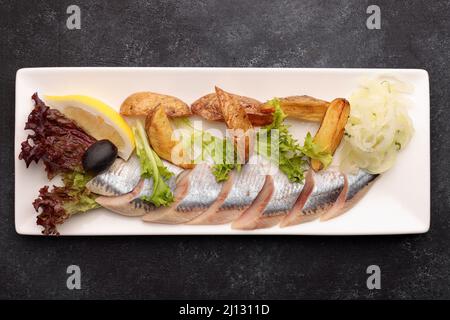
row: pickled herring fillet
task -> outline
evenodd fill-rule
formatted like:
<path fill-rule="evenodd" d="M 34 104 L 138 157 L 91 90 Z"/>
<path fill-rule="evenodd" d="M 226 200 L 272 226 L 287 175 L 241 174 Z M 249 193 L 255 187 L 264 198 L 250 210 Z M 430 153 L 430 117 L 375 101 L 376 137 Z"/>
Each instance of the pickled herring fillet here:
<path fill-rule="evenodd" d="M 280 227 L 284 227 L 294 225 L 311 221 L 316 219 L 327 213 L 334 214 L 344 207 L 348 187 L 345 175 L 337 171 L 330 170 L 317 172 L 317 173 L 310 169 L 305 180 L 305 187 L 289 214 L 280 222 Z"/>
<path fill-rule="evenodd" d="M 264 184 L 266 177 L 260 164 L 254 164 L 250 163 L 242 167 L 240 171 L 236 172 L 228 179 L 232 181 L 232 185 L 224 185 L 224 189 L 231 187 L 225 199 L 221 202 L 219 207 L 214 210 L 209 210 L 201 215 L 197 218 L 189 222 L 189 224 L 204 224 L 213 225 L 229 223 L 235 219 L 247 208 L 251 205 L 258 195 Z"/>
<path fill-rule="evenodd" d="M 321 216 L 320 220 L 323 221 L 329 220 L 343 214 L 350 209 L 365 195 L 376 180 L 380 175 L 378 174 L 371 174 L 364 170 L 360 169 L 356 172 L 351 174 L 347 174 L 346 178 L 348 186 L 348 190 L 346 192 L 345 202 L 342 207 L 338 210 L 330 211 Z"/>
<path fill-rule="evenodd" d="M 185 223 L 195 218 L 210 208 L 219 197 L 224 183 L 217 183 L 209 165 L 205 163 L 197 165 L 194 169 L 190 170 L 184 182 L 183 190 L 186 189 L 186 192 L 169 207 L 165 207 L 156 214 L 145 215 L 142 219 L 147 222 L 171 224 L 176 224 Z M 179 183 L 177 183 L 177 190 L 179 186 Z"/>
<path fill-rule="evenodd" d="M 261 192 L 262 196 L 255 200 L 251 206 L 236 220 L 232 224 L 232 228 L 248 230 L 271 227 L 279 223 L 284 216 L 292 209 L 304 186 L 304 183 L 291 183 L 288 179 L 281 171 L 277 171 L 273 176 L 268 176 L 266 183 Z"/>
<path fill-rule="evenodd" d="M 141 178 L 141 171 L 139 159 L 135 156 L 131 156 L 127 162 L 118 157 L 113 164 L 105 171 L 99 174 L 89 181 L 86 186 L 91 192 L 105 196 L 113 196 L 122 195 L 131 192 L 137 185 Z"/>

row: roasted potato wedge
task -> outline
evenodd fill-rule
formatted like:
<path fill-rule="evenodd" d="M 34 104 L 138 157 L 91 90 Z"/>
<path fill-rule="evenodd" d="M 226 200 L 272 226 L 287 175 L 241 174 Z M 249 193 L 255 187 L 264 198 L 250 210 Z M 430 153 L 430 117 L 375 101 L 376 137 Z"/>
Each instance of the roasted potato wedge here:
<path fill-rule="evenodd" d="M 289 117 L 305 121 L 320 122 L 323 118 L 326 112 L 329 105 L 329 102 L 312 97 L 304 95 L 302 96 L 292 96 L 278 99 L 280 100 L 280 105 L 284 113 Z M 266 103 L 261 106 L 261 112 L 265 113 L 269 113 L 273 112 L 273 108 L 270 104 Z"/>
<path fill-rule="evenodd" d="M 193 114 L 197 114 L 205 119 L 213 121 L 224 121 L 224 120 L 216 93 L 210 93 L 200 98 L 194 102 L 191 106 L 191 110 Z M 269 113 L 262 113 L 260 110 L 262 103 L 259 101 L 248 97 L 236 95 L 230 93 L 238 102 L 240 106 L 244 109 L 248 116 L 253 126 L 261 126 L 269 124 L 272 122 L 272 115 Z"/>
<path fill-rule="evenodd" d="M 346 99 L 338 98 L 331 102 L 326 112 L 320 127 L 313 140 L 318 145 L 325 149 L 324 150 L 334 154 L 342 139 L 344 131 L 350 112 L 350 104 Z M 313 159 L 311 162 L 311 167 L 316 171 L 320 170 L 323 167 L 321 162 Z"/>
<path fill-rule="evenodd" d="M 233 141 L 237 148 L 237 155 L 246 162 L 249 158 L 250 146 L 251 142 L 253 141 L 251 135 L 253 132 L 253 127 L 245 110 L 240 104 L 237 98 L 231 94 L 226 92 L 215 86 L 216 93 L 218 98 L 220 109 L 227 127 L 234 130 L 233 135 Z"/>
<path fill-rule="evenodd" d="M 121 106 L 120 111 L 121 114 L 127 116 L 145 116 L 154 111 L 156 107 L 160 105 L 163 106 L 168 117 L 182 117 L 192 115 L 188 105 L 176 97 L 150 92 L 138 92 L 127 97 Z"/>
<path fill-rule="evenodd" d="M 215 93 L 211 93 L 201 97 L 191 104 L 191 109 L 192 113 L 200 116 L 207 120 L 214 121 L 222 121 L 224 120 L 217 96 Z"/>
<path fill-rule="evenodd" d="M 250 121 L 253 126 L 264 126 L 269 124 L 273 122 L 273 117 L 272 113 L 263 113 L 259 111 L 255 112 L 251 112 L 251 111 L 247 109 L 246 112 L 248 117 Z"/>
<path fill-rule="evenodd" d="M 177 141 L 172 140 L 173 128 L 163 106 L 159 105 L 155 110 L 147 115 L 145 125 L 150 144 L 153 149 L 158 155 L 160 157 L 183 168 L 187 169 L 195 167 L 190 162 L 184 149 L 180 148 Z M 172 158 L 172 154 L 175 147 L 178 151 L 177 159 Z"/>

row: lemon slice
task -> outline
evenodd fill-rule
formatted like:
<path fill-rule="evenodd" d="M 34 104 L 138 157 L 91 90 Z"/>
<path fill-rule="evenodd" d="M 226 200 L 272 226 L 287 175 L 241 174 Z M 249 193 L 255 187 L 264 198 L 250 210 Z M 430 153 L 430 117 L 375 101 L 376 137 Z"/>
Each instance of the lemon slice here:
<path fill-rule="evenodd" d="M 66 117 L 76 122 L 80 127 L 97 140 L 106 139 L 112 142 L 118 149 L 118 155 L 125 160 L 129 158 L 134 149 L 134 139 L 133 134 L 129 126 L 119 113 L 104 103 L 92 97 L 80 95 L 68 95 L 64 96 L 44 96 L 49 106 L 58 110 L 63 113 Z"/>

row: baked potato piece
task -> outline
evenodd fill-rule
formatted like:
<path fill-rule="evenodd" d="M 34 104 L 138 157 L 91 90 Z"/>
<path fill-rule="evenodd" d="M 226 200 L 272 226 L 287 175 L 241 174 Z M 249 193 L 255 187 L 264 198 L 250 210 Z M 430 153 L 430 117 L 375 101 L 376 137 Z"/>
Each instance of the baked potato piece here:
<path fill-rule="evenodd" d="M 201 97 L 191 104 L 191 109 L 192 113 L 200 116 L 207 120 L 214 121 L 223 121 L 224 119 L 222 114 L 217 96 L 215 93 L 211 93 Z"/>
<path fill-rule="evenodd" d="M 249 159 L 250 145 L 253 140 L 252 138 L 253 132 L 253 127 L 245 110 L 240 104 L 237 98 L 231 94 L 226 92 L 216 86 L 215 88 L 218 99 L 220 108 L 225 122 L 228 129 L 232 129 L 231 135 L 232 133 L 233 142 L 237 148 L 237 153 L 239 160 L 245 162 Z"/>
<path fill-rule="evenodd" d="M 159 105 L 153 112 L 149 112 L 146 118 L 145 125 L 146 130 L 149 140 L 151 146 L 158 156 L 174 164 L 186 169 L 192 168 L 195 166 L 189 162 L 191 162 L 184 149 L 180 146 L 178 141 L 172 140 L 173 129 L 169 119 L 163 106 Z M 174 157 L 171 156 L 175 147 L 178 154 Z"/>
<path fill-rule="evenodd" d="M 217 95 L 216 93 L 210 93 L 198 99 L 191 105 L 191 109 L 192 113 L 200 116 L 207 120 L 214 121 L 224 121 L 224 119 L 220 107 Z M 272 116 L 269 112 L 264 113 L 260 111 L 262 104 L 260 101 L 248 97 L 236 95 L 230 93 L 238 102 L 240 106 L 244 109 L 248 116 L 253 126 L 261 126 L 269 124 L 272 122 Z"/>
<path fill-rule="evenodd" d="M 304 95 L 302 96 L 292 96 L 279 99 L 281 108 L 286 115 L 299 120 L 317 122 L 321 122 L 329 105 L 329 102 L 312 97 Z M 261 112 L 265 113 L 269 113 L 273 112 L 273 108 L 270 104 L 266 103 L 261 106 Z"/>
<path fill-rule="evenodd" d="M 259 111 L 255 112 L 251 112 L 253 111 L 247 109 L 246 112 L 248 117 L 250 121 L 253 126 L 265 126 L 271 124 L 273 120 L 273 116 L 272 113 L 263 113 Z"/>
<path fill-rule="evenodd" d="M 172 96 L 149 92 L 137 92 L 127 97 L 122 104 L 120 108 L 120 114 L 127 116 L 145 116 L 154 111 L 156 107 L 160 105 L 163 106 L 168 117 L 182 117 L 192 115 L 189 106 L 178 98 Z"/>
<path fill-rule="evenodd" d="M 331 102 L 326 112 L 320 127 L 313 140 L 318 145 L 328 152 L 334 154 L 341 141 L 344 134 L 344 130 L 350 113 L 350 104 L 346 99 L 338 98 Z M 312 159 L 311 162 L 311 167 L 316 171 L 322 169 L 322 164 L 320 161 Z"/>
<path fill-rule="evenodd" d="M 252 125 L 244 108 L 240 104 L 236 97 L 231 94 L 226 92 L 218 87 L 215 87 L 216 93 L 218 98 L 220 109 L 227 127 L 231 129 L 242 129 L 244 132 L 250 129 L 252 129 Z"/>

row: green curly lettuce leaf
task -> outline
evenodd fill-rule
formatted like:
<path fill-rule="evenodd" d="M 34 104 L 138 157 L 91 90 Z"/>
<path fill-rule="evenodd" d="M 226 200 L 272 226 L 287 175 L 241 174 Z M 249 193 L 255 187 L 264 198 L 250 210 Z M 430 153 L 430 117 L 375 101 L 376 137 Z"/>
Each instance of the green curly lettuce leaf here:
<path fill-rule="evenodd" d="M 169 179 L 172 175 L 172 174 L 164 165 L 160 158 L 151 148 L 144 128 L 141 122 L 137 122 L 136 126 L 132 128 L 135 137 L 136 153 L 140 161 L 141 167 L 141 176 L 144 178 L 153 178 L 153 194 L 149 196 L 142 196 L 141 199 L 152 203 L 157 207 L 170 205 L 174 200 L 174 196 L 165 180 Z"/>
<path fill-rule="evenodd" d="M 304 179 L 304 173 L 307 167 L 307 162 L 298 141 L 294 139 L 288 129 L 290 127 L 284 123 L 285 115 L 280 105 L 280 101 L 276 98 L 275 98 L 267 102 L 275 108 L 273 115 L 273 119 L 272 123 L 262 128 L 266 130 L 267 138 L 267 144 L 260 143 L 260 137 L 258 134 L 258 153 L 263 154 L 266 150 L 269 155 L 274 151 L 270 149 L 272 145 L 271 140 L 272 135 L 271 130 L 278 130 L 278 164 L 279 168 L 288 178 L 292 182 L 302 182 Z"/>
<path fill-rule="evenodd" d="M 239 171 L 243 165 L 237 163 L 237 157 L 233 149 L 234 147 L 233 143 L 228 139 L 224 139 L 214 136 L 207 132 L 196 129 L 187 118 L 178 118 L 173 120 L 177 129 L 182 129 L 182 141 L 185 150 L 192 150 L 196 148 L 201 151 L 199 155 L 195 160 L 196 163 L 204 161 L 208 158 L 210 158 L 214 164 L 212 165 L 211 172 L 215 177 L 217 182 L 222 182 L 228 180 L 231 171 L 235 169 Z"/>
<path fill-rule="evenodd" d="M 53 186 L 52 190 L 49 190 L 49 186 L 45 186 L 39 190 L 39 197 L 33 203 L 34 208 L 39 213 L 37 217 L 37 224 L 42 226 L 45 229 L 41 232 L 46 235 L 60 235 L 56 226 L 63 223 L 74 214 L 88 211 L 100 207 L 95 201 L 96 195 L 92 194 L 86 187 L 87 182 L 93 177 L 86 174 L 78 172 L 63 173 L 62 179 L 64 186 Z"/>
<path fill-rule="evenodd" d="M 308 131 L 308 133 L 305 138 L 304 145 L 301 149 L 303 153 L 311 159 L 314 159 L 320 161 L 323 165 L 325 170 L 329 165 L 330 165 L 333 159 L 333 157 L 331 153 L 323 150 L 324 149 L 317 144 L 313 142 L 313 140 L 312 136 Z"/>

